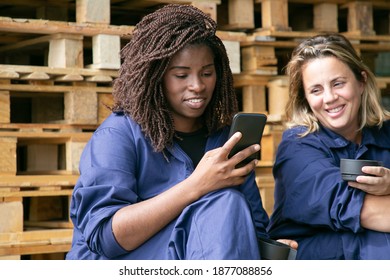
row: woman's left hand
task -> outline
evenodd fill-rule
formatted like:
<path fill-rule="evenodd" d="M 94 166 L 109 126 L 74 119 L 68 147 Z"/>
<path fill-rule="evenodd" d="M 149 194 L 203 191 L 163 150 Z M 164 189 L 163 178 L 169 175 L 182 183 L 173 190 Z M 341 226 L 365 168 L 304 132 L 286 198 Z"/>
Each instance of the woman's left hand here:
<path fill-rule="evenodd" d="M 367 193 L 374 195 L 390 195 L 390 169 L 383 167 L 364 166 L 361 170 L 365 173 L 373 176 L 358 176 L 355 182 L 351 182 L 353 181 L 348 182 L 349 186 L 359 189 Z"/>
<path fill-rule="evenodd" d="M 278 239 L 277 241 L 285 244 L 291 247 L 291 248 L 296 250 L 298 248 L 298 244 L 297 241 L 288 239 Z"/>

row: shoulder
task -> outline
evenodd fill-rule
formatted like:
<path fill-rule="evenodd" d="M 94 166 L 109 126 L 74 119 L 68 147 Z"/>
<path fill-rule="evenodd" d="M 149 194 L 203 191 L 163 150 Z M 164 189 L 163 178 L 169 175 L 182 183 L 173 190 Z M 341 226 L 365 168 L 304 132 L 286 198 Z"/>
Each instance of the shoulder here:
<path fill-rule="evenodd" d="M 302 126 L 298 126 L 287 129 L 283 132 L 283 136 L 278 148 L 279 154 L 287 153 L 292 154 L 300 153 L 304 150 L 307 152 L 314 151 L 328 154 L 330 149 L 333 147 L 339 147 L 344 146 L 346 141 L 341 138 L 329 133 L 325 130 L 321 129 L 318 131 L 309 133 L 305 136 L 301 136 L 307 131 L 307 128 Z"/>
<path fill-rule="evenodd" d="M 367 133 L 367 142 L 373 143 L 373 144 L 387 148 L 389 148 L 390 146 L 390 120 L 384 121 L 381 127 L 376 126 L 374 127 L 370 127 L 363 132 Z"/>
<path fill-rule="evenodd" d="M 390 119 L 388 120 L 386 120 L 383 124 L 383 125 L 382 129 L 386 131 L 390 131 Z"/>
<path fill-rule="evenodd" d="M 307 131 L 307 128 L 302 126 L 294 126 L 296 127 L 287 128 L 283 133 L 283 138 L 292 140 L 293 139 L 302 138 L 301 135 Z"/>
<path fill-rule="evenodd" d="M 110 128 L 123 129 L 127 129 L 130 127 L 134 127 L 138 126 L 129 116 L 123 113 L 119 112 L 120 113 L 111 113 L 101 124 L 98 128 L 97 130 L 101 129 Z"/>
<path fill-rule="evenodd" d="M 96 131 L 105 130 L 109 129 L 114 130 L 122 131 L 124 133 L 128 133 L 132 131 L 139 131 L 140 133 L 141 129 L 140 126 L 129 116 L 123 113 L 119 112 L 120 113 L 111 113 L 101 124 Z"/>
<path fill-rule="evenodd" d="M 100 125 L 96 130 L 93 135 L 92 139 L 100 138 L 104 138 L 106 139 L 111 138 L 130 139 L 139 138 L 143 138 L 144 136 L 139 125 L 127 115 L 122 113 L 111 113 Z"/>

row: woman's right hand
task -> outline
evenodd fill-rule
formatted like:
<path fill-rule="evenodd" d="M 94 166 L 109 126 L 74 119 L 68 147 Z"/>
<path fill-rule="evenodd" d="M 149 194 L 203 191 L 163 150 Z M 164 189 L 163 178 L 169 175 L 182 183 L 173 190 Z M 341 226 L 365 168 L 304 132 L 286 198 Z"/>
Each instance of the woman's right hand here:
<path fill-rule="evenodd" d="M 374 195 L 390 195 L 390 169 L 385 167 L 371 166 L 364 166 L 361 170 L 365 173 L 373 176 L 358 176 L 355 182 L 348 182 L 349 186 L 359 189 L 367 193 Z"/>
<path fill-rule="evenodd" d="M 211 191 L 242 184 L 245 180 L 247 175 L 254 169 L 258 160 L 254 160 L 244 166 L 239 168 L 235 168 L 236 165 L 252 154 L 260 150 L 260 144 L 255 144 L 237 153 L 229 159 L 228 156 L 233 147 L 238 143 L 242 136 L 241 132 L 237 132 L 221 147 L 206 152 L 193 173 L 188 179 L 196 180 L 198 189 L 201 193 L 203 195 Z"/>

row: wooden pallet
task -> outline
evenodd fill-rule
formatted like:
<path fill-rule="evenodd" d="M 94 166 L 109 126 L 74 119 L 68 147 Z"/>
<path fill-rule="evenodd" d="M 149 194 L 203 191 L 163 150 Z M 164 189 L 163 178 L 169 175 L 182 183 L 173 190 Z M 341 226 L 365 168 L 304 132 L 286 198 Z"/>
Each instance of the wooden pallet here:
<path fill-rule="evenodd" d="M 57 174 L 61 173 L 78 174 L 78 164 L 82 151 L 93 133 L 91 132 L 61 132 L 45 131 L 39 132 L 33 131 L 4 131 L 0 129 L 0 174 L 5 175 L 28 174 Z"/>
<path fill-rule="evenodd" d="M 60 252 L 67 252 L 70 248 L 73 226 L 69 218 L 69 203 L 73 188 L 78 178 L 78 175 L 69 175 L 11 176 L 0 176 L 0 209 L 3 214 L 0 218 L 0 259 L 10 259 L 19 258 L 23 255 L 36 254 L 42 254 Z M 61 197 L 66 203 L 58 203 Z"/>

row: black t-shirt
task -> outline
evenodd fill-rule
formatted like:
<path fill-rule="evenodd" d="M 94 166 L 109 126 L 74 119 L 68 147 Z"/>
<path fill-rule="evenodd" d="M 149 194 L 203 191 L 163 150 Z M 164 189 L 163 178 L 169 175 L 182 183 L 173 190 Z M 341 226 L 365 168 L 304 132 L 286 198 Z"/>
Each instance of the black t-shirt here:
<path fill-rule="evenodd" d="M 207 129 L 208 128 L 204 127 L 194 132 L 188 133 L 176 131 L 176 135 L 175 140 L 180 146 L 183 150 L 191 159 L 193 162 L 195 168 L 203 156 L 205 152 L 205 148 L 207 140 Z"/>

